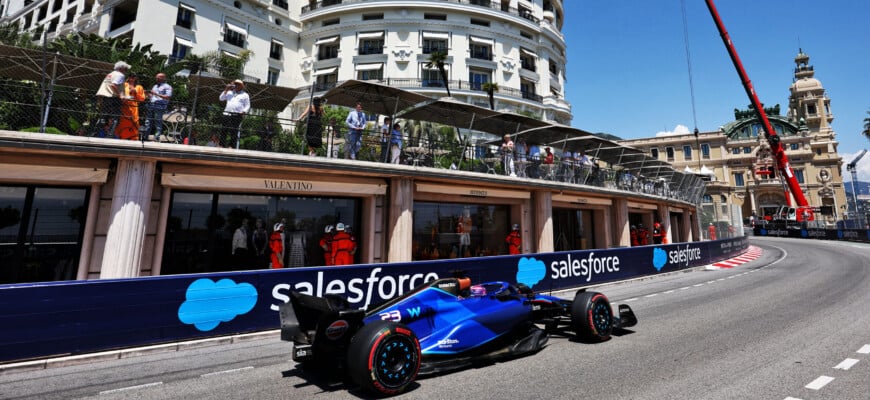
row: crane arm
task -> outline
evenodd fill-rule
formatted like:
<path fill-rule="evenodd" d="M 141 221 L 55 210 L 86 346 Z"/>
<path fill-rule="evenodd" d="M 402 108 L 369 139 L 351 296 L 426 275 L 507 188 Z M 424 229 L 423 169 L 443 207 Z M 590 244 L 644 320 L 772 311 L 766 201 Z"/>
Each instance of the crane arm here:
<path fill-rule="evenodd" d="M 855 169 L 858 163 L 863 157 L 867 152 L 867 150 L 863 149 L 858 156 L 849 163 L 847 165 L 847 170 L 851 171 Z"/>
<path fill-rule="evenodd" d="M 739 75 L 745 90 L 756 112 L 765 132 L 765 136 L 770 146 L 774 158 L 781 173 L 786 179 L 788 187 L 798 206 L 806 208 L 809 204 L 791 168 L 784 149 L 763 108 L 747 75 L 729 35 L 724 26 L 712 0 L 705 0 L 731 59 Z"/>

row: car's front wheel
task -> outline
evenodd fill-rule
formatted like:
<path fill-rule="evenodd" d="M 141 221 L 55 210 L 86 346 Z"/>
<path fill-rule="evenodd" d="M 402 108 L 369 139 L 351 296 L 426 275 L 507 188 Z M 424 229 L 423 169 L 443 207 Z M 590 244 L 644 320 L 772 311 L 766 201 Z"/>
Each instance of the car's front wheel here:
<path fill-rule="evenodd" d="M 578 292 L 573 300 L 571 313 L 572 321 L 572 327 L 578 338 L 587 341 L 604 341 L 609 339 L 613 329 L 613 313 L 609 302 L 605 295 L 595 292 Z"/>
<path fill-rule="evenodd" d="M 366 325 L 355 334 L 350 343 L 348 357 L 348 371 L 352 380 L 366 391 L 383 395 L 392 395 L 400 393 L 415 379 L 420 367 L 421 353 L 418 338 L 407 326 L 391 321 L 377 321 Z"/>

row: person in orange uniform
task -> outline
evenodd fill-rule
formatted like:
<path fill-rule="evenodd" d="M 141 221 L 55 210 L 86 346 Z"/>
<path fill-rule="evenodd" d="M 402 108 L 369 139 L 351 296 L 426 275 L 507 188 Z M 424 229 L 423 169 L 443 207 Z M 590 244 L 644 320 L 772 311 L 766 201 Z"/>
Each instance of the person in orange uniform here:
<path fill-rule="evenodd" d="M 331 253 L 333 260 L 333 265 L 337 266 L 344 265 L 349 265 L 354 263 L 353 255 L 355 254 L 356 248 L 355 240 L 345 231 L 345 225 L 339 222 L 336 226 L 336 232 L 332 238 L 331 249 Z"/>
<path fill-rule="evenodd" d="M 649 235 L 649 231 L 642 225 L 644 224 L 639 224 L 638 227 L 637 232 L 638 240 L 638 244 L 642 246 L 648 245 Z"/>
<path fill-rule="evenodd" d="M 144 88 L 138 84 L 137 74 L 129 73 L 125 83 L 124 94 L 122 98 L 121 111 L 121 116 L 115 131 L 115 135 L 121 139 L 132 140 L 139 140 L 139 106 L 146 98 Z"/>
<path fill-rule="evenodd" d="M 653 240 L 654 244 L 662 244 L 663 242 L 663 232 L 661 224 L 657 221 L 655 221 L 653 227 Z"/>
<path fill-rule="evenodd" d="M 269 239 L 269 245 L 271 252 L 271 269 L 278 269 L 283 268 L 283 258 L 284 252 L 283 239 L 284 223 L 275 223 L 273 231 Z"/>
<path fill-rule="evenodd" d="M 324 266 L 333 266 L 333 260 L 331 251 L 331 247 L 333 239 L 334 233 L 334 226 L 331 224 L 325 227 L 325 232 L 319 242 L 320 247 L 324 250 Z"/>
<path fill-rule="evenodd" d="M 510 255 L 521 254 L 521 238 L 518 224 L 513 224 L 511 232 L 507 235 L 506 240 L 508 247 L 508 251 Z"/>
<path fill-rule="evenodd" d="M 632 247 L 637 246 L 639 245 L 638 238 L 638 233 L 637 228 L 635 225 L 631 225 L 630 230 L 630 243 Z"/>
<path fill-rule="evenodd" d="M 717 240 L 716 228 L 713 223 L 710 223 L 708 227 L 709 239 L 712 240 Z"/>

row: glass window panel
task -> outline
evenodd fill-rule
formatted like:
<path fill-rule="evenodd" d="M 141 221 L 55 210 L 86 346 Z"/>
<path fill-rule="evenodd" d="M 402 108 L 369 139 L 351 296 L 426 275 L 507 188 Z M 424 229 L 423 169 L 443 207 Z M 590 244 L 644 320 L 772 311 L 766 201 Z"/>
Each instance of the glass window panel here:
<path fill-rule="evenodd" d="M 414 202 L 414 228 L 412 244 L 412 260 L 427 260 L 507 254 L 505 239 L 510 229 L 509 213 L 510 207 L 506 205 L 493 205 Z"/>

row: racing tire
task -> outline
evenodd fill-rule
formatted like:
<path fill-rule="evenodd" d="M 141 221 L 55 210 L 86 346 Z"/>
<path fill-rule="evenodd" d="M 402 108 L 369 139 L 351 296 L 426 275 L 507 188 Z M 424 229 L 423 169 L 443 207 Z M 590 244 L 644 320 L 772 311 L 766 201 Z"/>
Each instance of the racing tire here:
<path fill-rule="evenodd" d="M 362 327 L 351 340 L 347 357 L 348 372 L 352 380 L 364 390 L 376 394 L 389 396 L 403 392 L 416 377 L 420 369 L 421 353 L 419 342 L 414 332 L 405 325 L 390 321 L 376 321 Z"/>
<path fill-rule="evenodd" d="M 611 335 L 614 323 L 613 312 L 609 302 L 605 295 L 597 292 L 578 292 L 575 296 L 571 308 L 571 322 L 573 330 L 579 339 L 586 341 L 599 342 L 608 340 Z"/>

